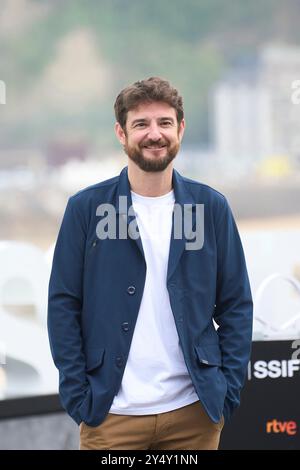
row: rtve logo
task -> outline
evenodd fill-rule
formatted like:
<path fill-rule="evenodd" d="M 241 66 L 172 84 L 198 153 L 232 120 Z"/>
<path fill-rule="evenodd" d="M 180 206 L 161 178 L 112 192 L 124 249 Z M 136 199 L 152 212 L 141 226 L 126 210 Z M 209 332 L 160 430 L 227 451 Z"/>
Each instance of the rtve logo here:
<path fill-rule="evenodd" d="M 269 433 L 285 433 L 289 435 L 295 435 L 297 432 L 297 423 L 294 421 L 279 421 L 275 419 L 271 420 L 273 421 L 268 421 L 266 424 L 266 432 Z"/>
<path fill-rule="evenodd" d="M 248 380 L 251 380 L 253 377 L 257 379 L 273 378 L 273 379 L 281 377 L 282 378 L 289 378 L 293 377 L 295 373 L 299 373 L 300 367 L 300 359 L 291 359 L 289 360 L 272 360 L 268 362 L 261 360 L 254 362 L 253 365 L 249 361 L 248 368 Z"/>

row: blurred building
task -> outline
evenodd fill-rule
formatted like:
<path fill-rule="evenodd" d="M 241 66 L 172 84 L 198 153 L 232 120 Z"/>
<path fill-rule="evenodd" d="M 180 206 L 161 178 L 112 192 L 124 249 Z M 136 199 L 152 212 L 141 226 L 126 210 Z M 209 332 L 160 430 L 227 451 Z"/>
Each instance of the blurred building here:
<path fill-rule="evenodd" d="M 87 141 L 73 140 L 65 140 L 58 140 L 49 142 L 46 148 L 46 157 L 48 166 L 61 166 L 65 164 L 71 160 L 76 160 L 83 161 L 87 160 L 89 150 L 89 146 Z"/>
<path fill-rule="evenodd" d="M 222 161 L 247 168 L 248 164 L 257 163 L 267 159 L 285 159 L 291 167 L 298 164 L 300 159 L 300 136 L 299 129 L 300 107 L 292 103 L 292 84 L 300 75 L 300 48 L 289 46 L 282 47 L 270 46 L 263 49 L 255 59 L 242 61 L 230 70 L 225 78 L 215 86 L 213 93 L 213 129 L 216 152 Z"/>

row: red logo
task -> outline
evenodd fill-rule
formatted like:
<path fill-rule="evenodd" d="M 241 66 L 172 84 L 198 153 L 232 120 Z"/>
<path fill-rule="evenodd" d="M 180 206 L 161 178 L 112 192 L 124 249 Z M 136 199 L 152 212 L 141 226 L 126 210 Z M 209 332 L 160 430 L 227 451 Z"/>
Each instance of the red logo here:
<path fill-rule="evenodd" d="M 271 420 L 273 421 L 268 421 L 266 424 L 266 432 L 269 433 L 285 433 L 289 435 L 295 435 L 297 432 L 297 423 L 294 421 L 279 421 L 275 419 Z"/>

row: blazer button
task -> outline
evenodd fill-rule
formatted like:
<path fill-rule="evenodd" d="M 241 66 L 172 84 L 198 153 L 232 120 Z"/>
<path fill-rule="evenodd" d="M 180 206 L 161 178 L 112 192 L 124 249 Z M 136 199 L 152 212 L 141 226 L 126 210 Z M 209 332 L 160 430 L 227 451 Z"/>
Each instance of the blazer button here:
<path fill-rule="evenodd" d="M 128 294 L 131 295 L 135 294 L 135 290 L 136 290 L 135 286 L 129 286 L 127 289 Z"/>
<path fill-rule="evenodd" d="M 129 329 L 129 323 L 127 322 L 125 322 L 122 324 L 122 328 L 124 331 L 128 331 Z"/>
<path fill-rule="evenodd" d="M 116 359 L 116 363 L 117 367 L 121 368 L 123 365 L 123 361 L 122 357 L 117 357 Z"/>

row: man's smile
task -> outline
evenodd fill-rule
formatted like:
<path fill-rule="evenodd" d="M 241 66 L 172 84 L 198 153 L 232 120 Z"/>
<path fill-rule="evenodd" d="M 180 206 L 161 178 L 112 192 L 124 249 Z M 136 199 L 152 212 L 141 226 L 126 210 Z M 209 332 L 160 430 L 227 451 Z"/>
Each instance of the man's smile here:
<path fill-rule="evenodd" d="M 166 147 L 166 144 L 162 145 L 157 145 L 145 146 L 143 147 L 149 150 L 158 150 L 162 149 Z"/>

